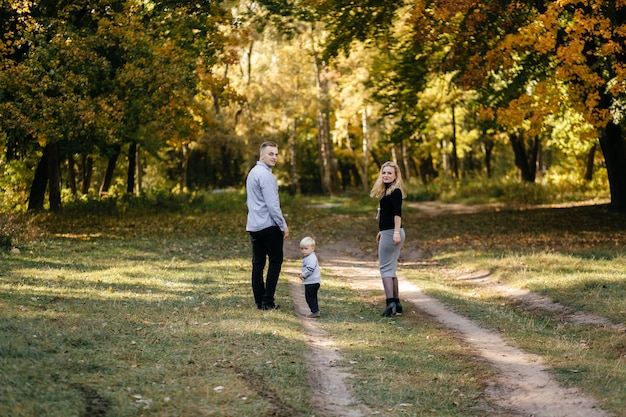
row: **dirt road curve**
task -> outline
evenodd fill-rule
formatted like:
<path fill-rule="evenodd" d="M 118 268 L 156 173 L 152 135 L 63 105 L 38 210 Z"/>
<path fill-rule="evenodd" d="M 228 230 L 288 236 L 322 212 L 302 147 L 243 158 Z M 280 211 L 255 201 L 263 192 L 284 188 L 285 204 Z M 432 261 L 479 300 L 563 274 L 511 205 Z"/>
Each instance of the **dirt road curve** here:
<path fill-rule="evenodd" d="M 539 356 L 528 354 L 513 346 L 508 345 L 500 335 L 464 317 L 449 310 L 437 300 L 426 295 L 400 275 L 400 293 L 406 308 L 411 306 L 422 311 L 456 332 L 498 371 L 498 376 L 489 387 L 486 394 L 510 416 L 531 417 L 610 417 L 607 413 L 595 407 L 594 401 L 577 390 L 562 387 L 549 375 L 548 368 Z M 317 321 L 305 318 L 308 309 L 302 295 L 301 284 L 293 280 L 291 284 L 291 293 L 309 340 L 311 348 L 310 364 L 310 380 L 318 408 L 318 415 L 355 417 L 372 415 L 368 409 L 355 400 L 344 381 L 349 371 L 333 366 L 341 357 L 341 353 L 319 327 Z M 324 260 L 324 267 L 345 278 L 355 290 L 368 290 L 382 289 L 375 260 L 370 260 L 349 242 L 339 242 L 329 247 L 318 248 L 318 257 Z M 500 287 L 499 291 L 508 293 L 513 297 L 524 297 L 526 302 L 546 303 L 554 308 L 555 302 L 515 289 Z M 292 240 L 285 243 L 286 257 L 292 259 L 299 259 L 298 243 Z M 602 318 L 590 317 L 572 311 L 572 317 L 578 320 L 594 322 Z M 433 211 L 441 215 L 441 207 L 425 207 L 425 215 L 432 215 Z M 479 278 L 485 284 L 490 278 L 482 274 Z M 286 271 L 286 275 L 295 276 L 299 271 Z M 462 210 L 461 206 L 452 206 L 455 211 Z M 469 277 L 457 277 L 464 280 Z"/>

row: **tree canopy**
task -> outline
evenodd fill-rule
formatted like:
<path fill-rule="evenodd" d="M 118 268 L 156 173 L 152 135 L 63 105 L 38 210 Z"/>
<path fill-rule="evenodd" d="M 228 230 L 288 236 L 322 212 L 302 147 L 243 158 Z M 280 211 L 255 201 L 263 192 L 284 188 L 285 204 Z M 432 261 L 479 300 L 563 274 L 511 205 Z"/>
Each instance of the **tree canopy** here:
<path fill-rule="evenodd" d="M 426 185 L 438 178 L 454 179 L 512 177 L 528 183 L 565 174 L 587 183 L 597 175 L 607 176 L 612 208 L 626 211 L 626 147 L 624 143 L 626 3 L 611 1 L 486 1 L 409 0 L 377 1 L 278 0 L 203 2 L 118 0 L 65 2 L 6 0 L 0 4 L 0 160 L 4 207 L 57 210 L 65 198 L 94 198 L 153 190 L 175 192 L 241 187 L 262 140 L 276 140 L 285 160 L 276 169 L 281 185 L 291 192 L 335 194 L 351 188 L 367 190 L 381 163 L 392 158 L 400 163 L 406 178 Z"/>

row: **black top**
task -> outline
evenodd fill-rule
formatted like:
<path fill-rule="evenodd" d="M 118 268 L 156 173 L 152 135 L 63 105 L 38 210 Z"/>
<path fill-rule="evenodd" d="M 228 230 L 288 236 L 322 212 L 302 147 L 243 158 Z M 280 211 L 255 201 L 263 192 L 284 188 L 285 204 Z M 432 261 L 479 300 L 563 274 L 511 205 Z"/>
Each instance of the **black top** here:
<path fill-rule="evenodd" d="M 383 196 L 380 200 L 379 231 L 383 230 L 394 229 L 394 216 L 402 216 L 402 193 L 400 189 L 395 189 L 391 194 Z"/>

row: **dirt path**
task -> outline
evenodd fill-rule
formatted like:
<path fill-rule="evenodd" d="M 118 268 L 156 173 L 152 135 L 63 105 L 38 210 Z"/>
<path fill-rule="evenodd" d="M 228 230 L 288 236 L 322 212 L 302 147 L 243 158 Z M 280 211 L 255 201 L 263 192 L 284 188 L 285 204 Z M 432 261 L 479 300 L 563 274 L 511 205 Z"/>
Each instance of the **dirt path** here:
<path fill-rule="evenodd" d="M 373 415 L 370 410 L 355 399 L 346 383 L 346 378 L 350 376 L 349 372 L 334 365 L 342 359 L 340 351 L 336 348 L 334 343 L 318 325 L 317 320 L 305 318 L 310 313 L 303 295 L 302 284 L 294 279 L 290 279 L 290 294 L 294 300 L 296 312 L 301 319 L 311 350 L 307 358 L 309 373 L 309 380 L 313 393 L 313 398 L 317 413 L 321 416 L 332 416 L 359 417 Z M 291 270 L 285 271 L 292 277 L 297 275 L 301 271 Z"/>
<path fill-rule="evenodd" d="M 479 324 L 449 310 L 437 300 L 427 295 L 400 275 L 400 294 L 406 307 L 419 309 L 456 332 L 499 372 L 486 391 L 487 395 L 510 416 L 531 417 L 610 417 L 608 413 L 596 408 L 594 401 L 576 389 L 562 387 L 548 372 L 549 366 L 545 364 L 540 356 L 528 354 L 509 344 L 496 332 L 483 328 Z M 305 318 L 307 307 L 302 294 L 301 284 L 293 281 L 291 285 L 291 294 L 311 345 L 310 368 L 311 384 L 320 415 L 354 417 L 370 415 L 367 409 L 356 401 L 345 382 L 350 372 L 333 366 L 342 356 L 331 341 L 319 327 L 317 321 Z M 367 259 L 372 256 L 363 253 L 350 242 L 338 242 L 318 249 L 318 257 L 324 260 L 324 268 L 346 279 L 355 290 L 381 290 L 381 285 L 376 262 Z M 524 290 L 514 289 L 490 280 L 488 272 L 479 271 L 454 278 L 461 280 L 473 280 L 478 285 L 490 285 L 497 291 L 539 308 L 555 310 L 569 315 L 573 321 L 611 327 L 617 330 L 623 330 L 623 324 L 611 324 L 603 318 L 571 311 L 547 298 Z M 299 252 L 296 241 L 288 241 L 285 246 L 286 256 L 292 259 L 299 259 Z M 425 216 L 442 214 L 442 206 L 427 205 L 423 208 Z M 402 255 L 406 261 L 415 261 L 422 254 L 409 252 Z M 449 206 L 453 213 L 461 213 L 464 206 Z M 292 276 L 295 271 L 284 271 Z"/>

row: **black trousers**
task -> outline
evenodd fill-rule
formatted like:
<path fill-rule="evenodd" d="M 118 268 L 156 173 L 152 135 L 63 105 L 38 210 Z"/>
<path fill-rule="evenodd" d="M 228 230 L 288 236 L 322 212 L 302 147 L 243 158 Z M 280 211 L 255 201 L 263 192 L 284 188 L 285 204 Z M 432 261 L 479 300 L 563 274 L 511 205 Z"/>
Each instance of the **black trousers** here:
<path fill-rule="evenodd" d="M 252 274 L 251 276 L 253 295 L 258 308 L 269 307 L 274 307 L 274 297 L 279 276 L 283 261 L 283 233 L 278 226 L 273 226 L 257 232 L 249 232 L 252 246 Z M 264 271 L 267 260 L 269 261 L 266 279 L 264 283 Z"/>
<path fill-rule="evenodd" d="M 318 300 L 317 294 L 320 287 L 319 283 L 313 284 L 304 284 L 305 292 L 305 299 L 312 313 L 315 313 L 319 311 Z"/>

